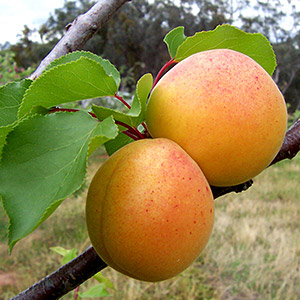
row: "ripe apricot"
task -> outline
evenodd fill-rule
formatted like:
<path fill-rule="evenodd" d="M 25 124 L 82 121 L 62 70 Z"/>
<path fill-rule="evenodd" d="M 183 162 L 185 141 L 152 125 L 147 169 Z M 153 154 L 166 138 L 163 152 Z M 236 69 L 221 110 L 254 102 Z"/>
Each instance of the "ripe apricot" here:
<path fill-rule="evenodd" d="M 230 186 L 244 182 L 254 177 L 267 167 L 279 151 L 284 139 L 287 123 L 287 116 L 286 105 L 282 95 L 272 78 L 261 66 L 248 56 L 232 50 L 224 49 L 218 49 L 196 53 L 179 63 L 162 77 L 151 93 L 147 106 L 146 115 L 146 124 L 152 137 L 162 137 L 170 139 L 179 144 L 198 164 L 211 185 L 220 186 Z"/>
<path fill-rule="evenodd" d="M 207 181 L 199 167 L 182 148 L 172 141 L 165 139 L 148 139 L 132 142 L 116 152 L 99 168 L 94 177 L 89 188 L 86 207 L 86 218 L 89 234 L 92 244 L 99 255 L 109 266 L 126 275 L 144 281 L 159 281 L 167 279 L 183 271 L 197 258 L 207 243 L 212 230 L 214 217 L 214 203 L 212 193 Z"/>

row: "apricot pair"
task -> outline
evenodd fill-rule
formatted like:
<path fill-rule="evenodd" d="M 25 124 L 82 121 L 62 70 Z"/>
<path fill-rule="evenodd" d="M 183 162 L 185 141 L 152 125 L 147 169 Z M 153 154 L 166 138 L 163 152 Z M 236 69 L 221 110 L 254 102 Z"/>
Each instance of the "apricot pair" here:
<path fill-rule="evenodd" d="M 219 49 L 194 54 L 181 62 L 168 72 L 158 83 L 151 93 L 146 112 L 146 122 L 153 139 L 141 140 L 127 145 L 112 155 L 100 168 L 92 180 L 87 197 L 86 214 L 89 235 L 94 248 L 102 259 L 115 270 L 134 278 L 146 281 L 158 281 L 170 278 L 183 271 L 197 258 L 207 243 L 212 230 L 214 218 L 214 207 L 213 198 L 209 184 L 219 186 L 235 185 L 252 178 L 265 169 L 279 151 L 286 132 L 287 114 L 284 100 L 278 88 L 266 71 L 248 56 L 231 50 Z"/>

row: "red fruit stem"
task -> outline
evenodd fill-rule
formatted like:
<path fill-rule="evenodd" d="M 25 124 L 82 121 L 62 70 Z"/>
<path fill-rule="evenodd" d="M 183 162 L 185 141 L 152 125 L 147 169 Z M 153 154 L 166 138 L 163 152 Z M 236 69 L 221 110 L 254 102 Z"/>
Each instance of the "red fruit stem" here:
<path fill-rule="evenodd" d="M 150 135 L 150 134 L 144 121 L 142 124 L 143 128 L 144 126 L 145 134 Z"/>
<path fill-rule="evenodd" d="M 144 139 L 145 138 L 143 134 L 135 127 L 132 127 L 128 125 L 127 124 L 120 121 L 115 121 L 115 123 L 124 127 L 128 129 L 128 131 L 129 131 L 134 134 L 140 139 Z"/>
<path fill-rule="evenodd" d="M 74 300 L 77 300 L 79 295 L 79 293 L 78 295 L 80 285 L 78 286 L 77 286 L 74 292 L 75 292 Z"/>
<path fill-rule="evenodd" d="M 127 135 L 127 136 L 131 138 L 135 141 L 142 139 L 138 137 L 134 134 L 128 130 L 121 132 Z"/>
<path fill-rule="evenodd" d="M 172 59 L 165 63 L 165 65 L 161 68 L 154 81 L 152 88 L 153 89 L 156 85 L 159 80 L 162 76 L 165 70 L 172 65 L 172 64 L 177 63 L 174 59 L 173 57 Z"/>
<path fill-rule="evenodd" d="M 115 93 L 114 97 L 121 101 L 128 109 L 131 109 L 131 106 L 120 96 L 116 94 Z"/>
<path fill-rule="evenodd" d="M 100 259 L 93 247 L 88 247 L 84 252 L 67 264 L 63 266 L 16 296 L 10 300 L 38 299 L 49 300 L 58 299 L 69 292 L 107 266 L 105 262 Z M 290 159 L 299 153 L 300 149 L 300 119 L 295 122 L 293 126 L 287 131 L 285 141 L 276 158 L 271 164 L 274 164 L 287 158 Z M 249 182 L 233 187 L 212 187 L 215 199 L 225 194 L 232 192 L 240 192 L 250 187 L 253 181 L 247 181 Z"/>
<path fill-rule="evenodd" d="M 141 133 L 139 132 L 137 128 L 133 127 L 130 126 L 122 122 L 118 121 L 115 120 L 115 123 L 124 127 L 128 129 L 127 130 L 122 132 L 131 138 L 135 140 L 143 139 L 146 137 Z M 77 109 L 64 108 L 55 107 L 51 109 L 51 113 L 58 112 L 66 111 L 67 112 L 75 112 L 79 111 L 81 110 Z M 96 115 L 94 113 L 90 112 L 88 112 L 91 116 L 97 119 L 98 119 Z"/>

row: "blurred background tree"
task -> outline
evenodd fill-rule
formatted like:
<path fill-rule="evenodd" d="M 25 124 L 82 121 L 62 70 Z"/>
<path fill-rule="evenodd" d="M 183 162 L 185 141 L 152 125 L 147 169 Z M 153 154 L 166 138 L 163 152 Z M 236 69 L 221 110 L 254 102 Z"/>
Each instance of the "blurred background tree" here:
<path fill-rule="evenodd" d="M 144 73 L 149 72 L 155 76 L 159 69 L 169 58 L 166 46 L 162 41 L 166 33 L 177 26 L 184 26 L 186 36 L 192 35 L 198 31 L 214 29 L 217 25 L 228 23 L 249 32 L 259 32 L 263 34 L 272 42 L 277 58 L 278 66 L 274 74 L 274 78 L 284 95 L 291 113 L 300 108 L 300 11 L 295 5 L 296 0 L 274 1 L 262 0 L 180 0 L 176 1 L 166 0 L 141 0 L 129 2 L 87 43 L 84 49 L 102 56 L 110 60 L 120 71 L 123 79 L 121 89 L 125 91 L 131 92 L 135 83 Z M 80 14 L 88 10 L 96 2 L 89 0 L 66 0 L 63 7 L 55 9 L 46 22 L 37 29 L 32 29 L 25 25 L 18 43 L 11 45 L 9 51 L 12 51 L 14 60 L 18 68 L 35 67 L 47 54 L 64 34 L 66 26 L 70 23 Z M 40 41 L 33 40 L 33 32 L 39 33 Z"/>

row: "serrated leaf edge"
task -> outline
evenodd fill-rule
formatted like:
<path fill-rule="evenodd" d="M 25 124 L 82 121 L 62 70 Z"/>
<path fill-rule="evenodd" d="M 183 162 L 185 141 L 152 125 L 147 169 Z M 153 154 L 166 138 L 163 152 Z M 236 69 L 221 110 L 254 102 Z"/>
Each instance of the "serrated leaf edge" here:
<path fill-rule="evenodd" d="M 52 203 L 50 205 L 44 212 L 36 226 L 32 227 L 34 228 L 24 236 L 15 240 L 11 241 L 10 238 L 10 230 L 13 222 L 12 221 L 7 211 L 3 197 L 0 194 L 1 201 L 5 212 L 9 219 L 8 230 L 8 239 L 9 253 L 11 253 L 14 247 L 18 241 L 32 233 L 36 228 L 48 218 L 65 199 L 69 197 L 81 188 L 86 179 L 87 173 L 87 166 L 88 150 L 86 154 L 85 167 L 85 172 L 81 182 L 77 188 L 75 188 L 66 196 L 64 198 L 58 199 Z M 56 112 L 52 114 L 46 115 L 44 116 L 46 117 L 50 117 L 57 114 L 75 114 L 73 113 L 83 112 L 87 114 L 90 118 L 94 119 L 91 115 L 84 111 L 71 112 L 65 111 L 61 111 L 63 112 Z M 22 119 L 18 124 L 18 125 L 29 120 L 33 119 L 37 116 L 42 116 L 38 114 L 34 114 L 36 115 L 30 115 Z M 89 143 L 89 145 L 91 141 L 90 139 Z M 89 146 L 88 144 L 88 148 L 89 150 Z"/>
<path fill-rule="evenodd" d="M 176 56 L 175 54 L 174 61 L 179 62 L 186 58 L 190 56 L 190 55 L 186 56 L 183 53 L 179 59 L 177 58 L 178 52 L 180 47 L 196 36 L 201 35 L 207 33 L 211 33 L 215 32 L 221 28 L 228 27 L 229 27 L 236 30 L 240 32 L 244 35 L 253 36 L 258 36 L 262 37 L 266 41 L 269 46 L 270 47 L 274 64 L 273 70 L 268 74 L 272 75 L 277 65 L 276 56 L 273 48 L 270 42 L 263 34 L 259 33 L 249 33 L 229 24 L 221 24 L 223 25 L 219 25 L 214 29 L 209 31 L 205 31 L 197 32 L 192 36 L 187 37 L 186 39 L 177 49 Z M 198 52 L 206 51 L 216 48 L 207 48 L 208 49 L 206 49 Z M 189 48 L 190 49 L 197 46 L 200 42 Z M 196 52 L 191 54 L 191 55 L 196 53 L 199 53 L 197 52 Z M 226 49 L 231 49 L 229 48 L 223 48 Z M 237 51 L 239 50 L 234 50 Z"/>
<path fill-rule="evenodd" d="M 98 134 L 91 138 L 88 146 L 87 157 L 88 158 L 96 149 L 93 151 L 89 150 L 91 149 L 90 146 L 93 140 L 97 139 L 101 137 L 105 137 L 105 136 Z M 110 116 L 104 119 L 103 121 L 108 118 L 111 118 L 113 121 L 116 127 L 116 133 L 113 138 L 108 138 L 107 141 L 104 142 L 103 145 L 107 142 L 114 139 L 118 136 L 119 132 L 119 128 L 116 124 L 114 119 L 112 115 L 110 115 Z"/>
<path fill-rule="evenodd" d="M 60 57 L 52 61 L 46 68 L 42 73 L 42 74 L 52 69 L 61 65 L 65 65 L 65 64 L 74 62 L 78 60 L 83 57 L 91 59 L 101 65 L 98 60 L 99 56 L 103 61 L 108 62 L 114 66 L 116 70 L 117 71 L 119 72 L 113 64 L 107 59 L 102 58 L 102 57 L 95 54 L 91 52 L 82 50 L 81 51 L 77 50 Z M 66 57 L 71 56 L 75 54 L 80 54 L 83 53 L 87 53 L 92 57 L 85 56 L 83 55 L 77 59 L 70 61 L 66 63 L 59 63 Z M 108 76 L 113 77 L 112 73 L 113 72 L 107 73 L 105 69 L 103 68 L 105 72 Z M 119 86 L 120 82 L 118 83 L 116 82 L 117 87 Z M 58 64 L 55 63 L 59 62 L 58 63 Z"/>
<path fill-rule="evenodd" d="M 130 121 L 125 123 L 130 126 L 135 126 L 134 121 L 138 119 L 141 115 L 142 113 L 141 96 L 140 98 L 139 88 L 142 83 L 142 79 L 147 76 L 148 78 L 150 75 L 153 82 L 153 78 L 151 74 L 152 73 L 146 73 L 139 79 L 137 83 L 134 97 L 136 96 L 138 100 L 139 108 L 138 114 L 133 114 L 132 112 L 132 108 L 123 112 L 121 112 L 117 110 L 101 106 L 96 105 L 92 105 L 92 112 L 93 110 L 96 115 L 98 113 L 93 109 L 96 108 L 103 109 L 103 111 L 110 112 L 111 112 L 111 115 L 115 114 L 115 115 L 119 115 L 121 116 L 130 119 L 128 120 Z M 148 93 L 148 98 L 151 91 L 151 88 Z M 119 121 L 117 117 L 117 116 L 114 118 L 118 121 Z"/>
<path fill-rule="evenodd" d="M 98 62 L 90 58 L 83 56 L 78 59 L 67 63 L 55 66 L 48 70 L 42 73 L 29 87 L 24 94 L 22 101 L 18 110 L 18 118 L 23 118 L 26 114 L 30 114 L 30 111 L 32 111 L 33 107 L 38 106 L 39 104 L 32 106 L 30 110 L 22 115 L 21 116 L 22 110 L 22 108 L 24 104 L 24 100 L 25 100 L 27 96 L 35 85 L 35 83 L 40 81 L 41 80 L 51 72 L 53 72 L 53 70 L 56 70 L 66 65 L 70 65 L 81 60 L 86 60 L 94 62 L 98 64 L 103 70 L 106 74 L 107 74 L 105 70 L 102 65 Z M 112 75 L 108 75 L 108 77 L 112 78 L 114 81 L 115 83 L 115 81 Z M 117 85 L 116 83 L 116 87 L 117 89 Z M 48 108 L 50 107 L 45 107 Z"/>
<path fill-rule="evenodd" d="M 176 57 L 176 53 L 174 57 L 171 54 L 171 50 L 170 52 L 171 44 L 172 43 L 168 43 L 167 40 L 168 36 L 174 31 L 180 29 L 182 29 L 182 32 L 185 37 L 185 41 L 187 37 L 185 36 L 184 31 L 184 26 L 179 26 L 172 29 L 172 30 L 167 33 L 163 40 L 167 46 L 168 50 L 169 53 L 171 58 L 175 58 Z M 174 40 L 176 36 L 172 39 Z M 180 45 L 176 48 L 178 49 L 178 48 Z M 183 40 L 182 44 L 184 42 Z M 169 46 L 170 44 L 170 47 Z M 177 51 L 176 52 L 177 54 Z"/>

